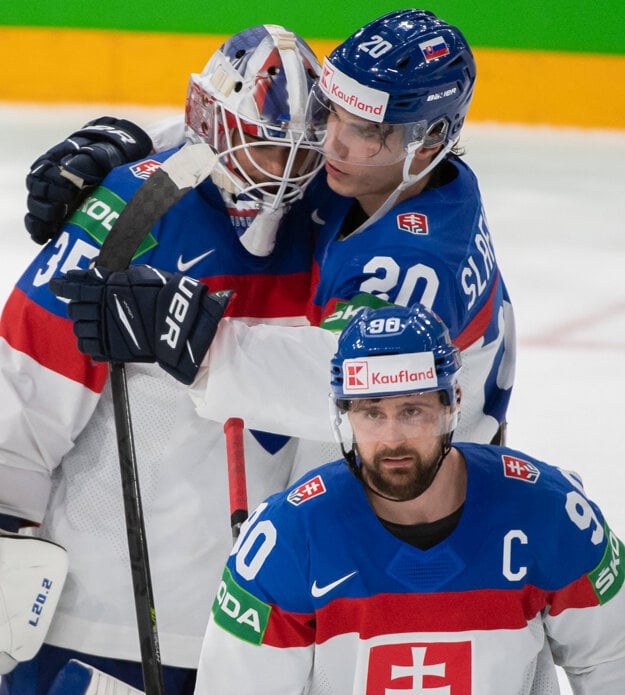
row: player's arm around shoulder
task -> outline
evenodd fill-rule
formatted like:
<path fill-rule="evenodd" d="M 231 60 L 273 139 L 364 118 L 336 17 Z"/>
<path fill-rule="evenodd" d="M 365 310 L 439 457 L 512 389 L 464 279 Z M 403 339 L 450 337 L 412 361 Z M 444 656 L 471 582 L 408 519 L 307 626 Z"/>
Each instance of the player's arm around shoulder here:
<path fill-rule="evenodd" d="M 303 691 L 312 667 L 314 643 L 313 611 L 307 589 L 304 530 L 297 520 L 294 507 L 287 500 L 288 493 L 281 493 L 260 504 L 245 523 L 230 556 L 214 600 L 201 654 L 196 693 L 202 695 L 218 692 L 223 695 L 238 695 L 252 692 L 256 695 L 285 695 Z"/>

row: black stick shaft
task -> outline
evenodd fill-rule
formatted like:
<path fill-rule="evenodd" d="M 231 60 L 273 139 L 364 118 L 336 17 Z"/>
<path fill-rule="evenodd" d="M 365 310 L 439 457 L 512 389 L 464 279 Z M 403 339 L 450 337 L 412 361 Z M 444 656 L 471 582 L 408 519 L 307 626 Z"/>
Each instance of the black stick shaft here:
<path fill-rule="evenodd" d="M 128 544 L 145 690 L 145 695 L 164 695 L 164 689 L 154 601 L 133 436 L 125 369 L 123 364 L 111 363 L 110 372 L 125 513 Z M 138 190 L 125 207 L 104 242 L 96 263 L 111 270 L 124 270 L 130 263 L 134 254 L 155 223 L 190 191 L 207 178 L 215 165 L 216 159 L 210 147 L 204 143 L 186 146 L 170 157 Z"/>
<path fill-rule="evenodd" d="M 115 393 L 124 395 L 114 399 L 114 410 L 126 524 L 127 536 L 139 637 L 144 688 L 146 695 L 165 695 L 164 687 L 150 570 L 134 443 L 124 364 L 110 363 L 111 386 Z"/>

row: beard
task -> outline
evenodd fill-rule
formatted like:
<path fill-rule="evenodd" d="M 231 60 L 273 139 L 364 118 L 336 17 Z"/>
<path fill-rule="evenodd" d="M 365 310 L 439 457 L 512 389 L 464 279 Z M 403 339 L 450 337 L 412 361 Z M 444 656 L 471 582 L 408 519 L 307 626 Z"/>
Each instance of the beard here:
<path fill-rule="evenodd" d="M 433 454 L 425 456 L 407 446 L 403 446 L 395 448 L 386 448 L 377 452 L 370 461 L 361 458 L 361 473 L 363 481 L 373 492 L 393 501 L 407 501 L 418 497 L 430 487 L 439 469 L 446 452 L 444 446 Z M 410 458 L 413 463 L 394 469 L 385 468 L 382 463 L 383 459 L 390 457 L 395 458 Z"/>

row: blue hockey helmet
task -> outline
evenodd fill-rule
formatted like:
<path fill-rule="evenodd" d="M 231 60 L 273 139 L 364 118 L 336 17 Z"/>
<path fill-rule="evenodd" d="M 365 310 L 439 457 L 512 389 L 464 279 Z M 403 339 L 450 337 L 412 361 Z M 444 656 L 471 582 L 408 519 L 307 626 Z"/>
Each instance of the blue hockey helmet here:
<path fill-rule="evenodd" d="M 339 338 L 338 347 L 331 364 L 331 389 L 334 400 L 337 404 L 359 398 L 376 398 L 440 390 L 446 394 L 446 404 L 455 406 L 457 398 L 457 378 L 461 365 L 460 350 L 451 342 L 448 330 L 442 321 L 432 312 L 419 303 L 409 307 L 391 306 L 374 309 L 365 309 L 354 317 L 347 325 Z"/>
<path fill-rule="evenodd" d="M 440 433 L 444 438 L 444 452 L 440 460 L 446 455 L 459 417 L 459 389 L 457 378 L 461 365 L 460 351 L 452 343 L 446 326 L 436 315 L 420 304 L 409 307 L 392 306 L 375 309 L 365 309 L 349 322 L 339 338 L 338 347 L 331 364 L 330 421 L 334 435 L 352 472 L 361 477 L 355 456 L 354 436 L 349 417 L 356 399 L 373 399 L 440 391 L 442 404 L 449 407 L 449 416 L 440 422 Z"/>
<path fill-rule="evenodd" d="M 310 96 L 307 120 L 312 133 L 323 130 L 324 119 L 338 105 L 352 114 L 377 123 L 405 124 L 404 146 L 406 151 L 422 145 L 428 147 L 457 141 L 472 98 L 476 74 L 475 62 L 470 47 L 460 30 L 426 10 L 408 9 L 389 13 L 367 24 L 339 45 L 324 62 L 321 78 Z"/>
<path fill-rule="evenodd" d="M 270 202 L 274 208 L 297 199 L 322 165 L 321 155 L 310 148 L 305 137 L 305 118 L 308 95 L 320 72 L 320 66 L 312 50 L 302 38 L 279 25 L 267 24 L 253 27 L 240 32 L 226 41 L 211 58 L 201 74 L 192 74 L 189 83 L 186 106 L 187 137 L 192 141 L 206 141 L 212 146 L 229 172 L 235 171 L 232 181 L 237 191 Z M 264 169 L 254 157 L 255 148 L 269 145 L 285 148 L 285 165 L 283 174 L 279 176 Z M 265 177 L 261 182 L 246 173 L 246 160 Z"/>

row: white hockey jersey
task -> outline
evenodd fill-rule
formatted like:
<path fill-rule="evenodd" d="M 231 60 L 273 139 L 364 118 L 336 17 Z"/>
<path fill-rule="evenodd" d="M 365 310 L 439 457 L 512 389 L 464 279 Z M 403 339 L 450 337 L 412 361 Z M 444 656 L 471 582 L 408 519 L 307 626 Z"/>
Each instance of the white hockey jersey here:
<path fill-rule="evenodd" d="M 99 189 L 76 211 L 60 235 L 43 248 L 18 282 L 4 308 L 0 328 L 0 512 L 42 524 L 36 533 L 65 547 L 69 553 L 70 573 L 46 642 L 95 655 L 139 661 L 140 657 L 127 545 L 112 402 L 107 366 L 79 353 L 65 304 L 47 289 L 51 276 L 89 263 L 128 198 L 167 153 L 113 171 Z M 222 426 L 197 417 L 185 388 L 155 365 L 128 365 L 127 376 L 162 658 L 165 665 L 195 668 L 210 607 L 231 544 L 225 447 Z M 280 228 L 275 252 L 264 259 L 249 254 L 239 242 L 218 189 L 209 180 L 189 194 L 152 229 L 134 260 L 171 272 L 185 272 L 207 283 L 211 290 L 233 289 L 238 293 L 228 311 L 248 322 L 271 321 L 293 325 L 306 324 L 313 242 L 305 200 L 288 214 L 289 229 Z M 297 455 L 295 441 L 246 431 L 245 440 L 250 504 L 255 505 L 267 495 L 286 486 Z"/>

